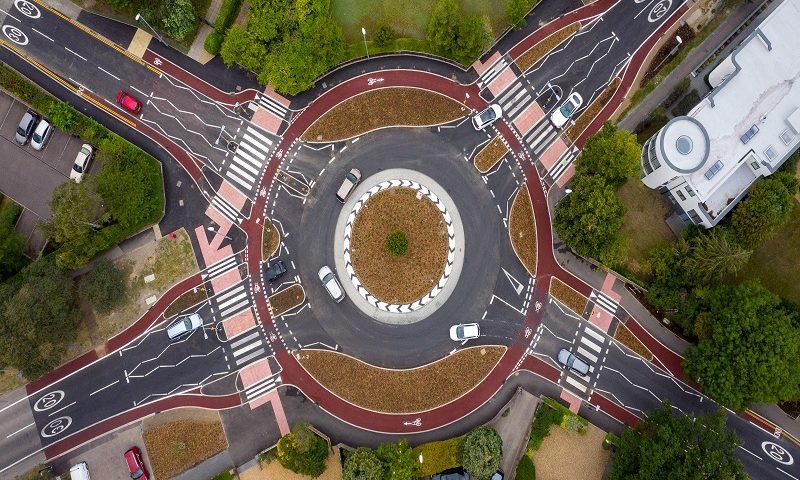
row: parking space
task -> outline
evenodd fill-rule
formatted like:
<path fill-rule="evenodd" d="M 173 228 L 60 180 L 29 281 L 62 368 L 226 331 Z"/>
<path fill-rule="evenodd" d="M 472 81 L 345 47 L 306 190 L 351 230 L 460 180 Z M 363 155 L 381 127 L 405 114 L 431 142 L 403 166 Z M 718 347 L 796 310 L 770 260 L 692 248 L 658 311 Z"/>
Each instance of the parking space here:
<path fill-rule="evenodd" d="M 42 151 L 36 151 L 30 145 L 20 146 L 14 141 L 15 129 L 28 107 L 4 92 L 0 92 L 0 158 L 0 168 L 4 173 L 0 178 L 0 191 L 40 217 L 45 219 L 50 217 L 49 203 L 55 187 L 68 180 L 71 167 L 82 144 L 81 139 L 55 130 Z M 96 174 L 99 169 L 99 163 L 94 161 L 89 170 L 90 175 Z"/>

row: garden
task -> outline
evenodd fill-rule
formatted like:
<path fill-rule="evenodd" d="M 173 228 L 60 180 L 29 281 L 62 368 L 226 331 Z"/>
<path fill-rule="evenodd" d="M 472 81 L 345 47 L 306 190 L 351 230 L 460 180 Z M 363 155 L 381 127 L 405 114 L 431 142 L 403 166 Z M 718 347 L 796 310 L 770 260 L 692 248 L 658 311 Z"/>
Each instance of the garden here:
<path fill-rule="evenodd" d="M 532 203 L 529 192 L 525 184 L 518 191 L 513 202 L 509 218 L 509 226 L 508 226 L 510 238 L 515 253 L 531 276 L 535 278 L 537 262 L 537 246 L 536 227 Z"/>
<path fill-rule="evenodd" d="M 190 420 L 180 420 L 146 429 L 143 434 L 144 442 L 153 475 L 157 478 L 170 478 L 180 473 L 227 448 L 227 442 L 221 422 L 217 421 L 209 422 Z"/>

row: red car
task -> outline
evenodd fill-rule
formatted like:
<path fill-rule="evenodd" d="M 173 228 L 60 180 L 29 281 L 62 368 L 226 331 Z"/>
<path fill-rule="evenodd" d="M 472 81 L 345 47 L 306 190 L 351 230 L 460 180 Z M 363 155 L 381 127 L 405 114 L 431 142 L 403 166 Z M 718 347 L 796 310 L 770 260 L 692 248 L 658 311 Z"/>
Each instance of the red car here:
<path fill-rule="evenodd" d="M 125 452 L 124 457 L 130 473 L 131 478 L 135 480 L 149 480 L 149 476 L 143 461 L 140 450 L 135 446 Z"/>
<path fill-rule="evenodd" d="M 116 98 L 116 102 L 125 109 L 131 113 L 135 115 L 140 114 L 142 107 L 142 103 L 137 99 L 124 91 L 120 91 Z"/>

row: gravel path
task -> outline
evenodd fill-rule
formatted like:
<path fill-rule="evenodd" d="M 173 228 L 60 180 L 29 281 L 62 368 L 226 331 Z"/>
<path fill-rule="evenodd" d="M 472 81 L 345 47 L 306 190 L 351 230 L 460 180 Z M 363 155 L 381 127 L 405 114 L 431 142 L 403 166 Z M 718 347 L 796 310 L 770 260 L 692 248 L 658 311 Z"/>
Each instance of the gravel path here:
<path fill-rule="evenodd" d="M 534 454 L 533 459 L 536 469 L 536 480 L 558 480 L 569 479 L 598 480 L 602 479 L 606 464 L 610 457 L 610 451 L 602 449 L 602 445 L 606 432 L 589 423 L 587 434 L 569 433 L 557 425 L 551 426 L 549 435 L 544 441 L 540 449 Z"/>

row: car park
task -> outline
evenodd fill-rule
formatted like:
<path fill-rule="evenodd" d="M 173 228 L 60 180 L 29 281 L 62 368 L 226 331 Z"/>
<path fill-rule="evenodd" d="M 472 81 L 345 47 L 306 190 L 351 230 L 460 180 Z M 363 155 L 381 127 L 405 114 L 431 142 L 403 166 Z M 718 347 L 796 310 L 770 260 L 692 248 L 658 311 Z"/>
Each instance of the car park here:
<path fill-rule="evenodd" d="M 142 107 L 142 103 L 137 99 L 124 91 L 119 91 L 116 98 L 116 102 L 122 107 L 129 112 L 137 116 L 141 111 Z"/>
<path fill-rule="evenodd" d="M 272 265 L 268 266 L 264 263 L 264 276 L 267 282 L 271 283 L 276 280 L 284 274 L 287 270 L 284 264 L 281 260 L 276 260 Z"/>
<path fill-rule="evenodd" d="M 318 273 L 319 278 L 328 293 L 334 300 L 337 303 L 341 302 L 345 297 L 343 290 L 336 276 L 328 266 L 323 266 Z"/>
<path fill-rule="evenodd" d="M 344 179 L 336 194 L 337 199 L 341 202 L 344 203 L 347 198 L 355 187 L 357 186 L 361 179 L 361 172 L 357 168 L 353 168 L 346 174 Z"/>
<path fill-rule="evenodd" d="M 453 325 L 450 329 L 450 338 L 455 341 L 462 341 L 477 338 L 480 336 L 480 329 L 478 323 L 472 323 L 470 324 L 463 324 Z"/>
<path fill-rule="evenodd" d="M 41 119 L 37 125 L 30 140 L 31 147 L 35 150 L 42 150 L 52 134 L 54 129 L 53 125 L 47 119 Z"/>
<path fill-rule="evenodd" d="M 579 109 L 582 104 L 583 100 L 581 96 L 577 92 L 573 92 L 568 97 L 566 101 L 557 109 L 551 114 L 551 121 L 556 128 L 560 128 L 565 125 L 570 117 Z"/>
<path fill-rule="evenodd" d="M 588 375 L 590 367 L 588 362 L 570 352 L 566 349 L 561 349 L 558 354 L 558 359 L 559 363 L 576 372 L 584 376 Z"/>
<path fill-rule="evenodd" d="M 15 133 L 15 141 L 20 145 L 24 145 L 28 143 L 37 125 L 41 118 L 39 114 L 32 110 L 28 109 L 20 121 Z"/>
<path fill-rule="evenodd" d="M 174 341 L 181 340 L 203 325 L 203 321 L 199 314 L 181 315 L 167 327 L 167 333 L 170 340 Z"/>
<path fill-rule="evenodd" d="M 77 155 L 70 172 L 70 179 L 77 183 L 81 182 L 83 177 L 90 165 L 93 157 L 94 151 L 93 147 L 88 144 L 83 144 Z"/>
<path fill-rule="evenodd" d="M 130 474 L 130 477 L 134 480 L 149 480 L 149 476 L 142 458 L 141 453 L 138 447 L 135 446 L 124 453 L 124 458 Z"/>
<path fill-rule="evenodd" d="M 472 118 L 473 127 L 477 130 L 481 130 L 497 121 L 502 115 L 502 110 L 500 106 L 496 104 L 492 104 L 484 110 Z"/>

